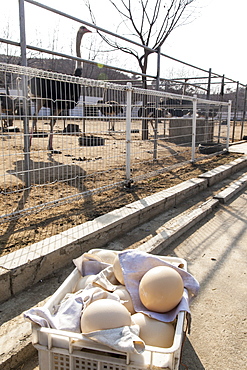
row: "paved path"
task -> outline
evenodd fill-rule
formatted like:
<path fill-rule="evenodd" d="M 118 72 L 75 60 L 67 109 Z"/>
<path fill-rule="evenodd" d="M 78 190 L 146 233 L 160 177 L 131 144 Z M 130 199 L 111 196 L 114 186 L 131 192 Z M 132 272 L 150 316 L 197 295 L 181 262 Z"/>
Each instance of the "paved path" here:
<path fill-rule="evenodd" d="M 229 151 L 231 152 L 242 153 L 247 154 L 247 141 L 243 142 L 242 142 L 238 144 L 234 144 L 230 145 Z"/>
<path fill-rule="evenodd" d="M 188 269 L 198 280 L 201 286 L 200 293 L 191 306 L 192 312 L 192 327 L 191 334 L 185 344 L 182 358 L 182 362 L 191 370 L 229 370 L 246 368 L 247 328 L 247 274 L 246 270 L 247 252 L 247 191 L 245 190 L 234 200 L 226 205 L 221 205 L 216 212 L 209 215 L 191 230 L 187 232 L 169 248 L 163 251 L 164 254 L 169 254 L 184 258 L 188 261 Z M 181 365 L 181 370 L 186 368 Z"/>

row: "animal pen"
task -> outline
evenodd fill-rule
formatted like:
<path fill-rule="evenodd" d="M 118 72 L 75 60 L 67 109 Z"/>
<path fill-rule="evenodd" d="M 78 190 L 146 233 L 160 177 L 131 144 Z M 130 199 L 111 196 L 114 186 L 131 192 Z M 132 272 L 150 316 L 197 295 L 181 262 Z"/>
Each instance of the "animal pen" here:
<path fill-rule="evenodd" d="M 1 222 L 17 217 L 25 213 L 35 212 L 48 207 L 72 201 L 90 194 L 121 185 L 128 187 L 135 181 L 158 174 L 185 163 L 194 162 L 205 155 L 200 146 L 212 142 L 217 143 L 217 151 L 227 150 L 229 145 L 231 104 L 192 97 L 132 87 L 131 83 L 121 85 L 66 75 L 13 65 L 0 64 L 0 72 L 8 76 L 13 90 L 17 91 L 16 100 L 22 102 L 23 109 L 8 118 L 13 119 L 13 125 L 1 131 L 1 165 L 0 174 L 2 206 Z M 58 116 L 50 116 L 50 108 L 41 108 L 36 125 L 33 127 L 34 108 L 38 98 L 33 99 L 28 95 L 23 95 L 23 82 L 29 84 L 35 78 L 45 79 L 47 90 L 53 81 L 57 89 L 62 88 L 64 83 L 68 83 L 71 89 L 80 89 L 80 100 L 76 106 Z M 110 101 L 118 101 L 119 111 L 114 110 L 103 115 L 101 111 L 103 107 L 109 110 L 112 106 L 102 102 L 106 91 Z M 35 189 L 36 196 L 24 202 L 26 192 L 31 192 Z M 52 136 L 53 148 L 47 149 Z M 55 192 L 55 187 L 60 189 Z"/>
<path fill-rule="evenodd" d="M 220 153 L 228 150 L 230 138 L 234 142 L 237 128 L 237 92 L 233 112 L 231 101 L 223 101 L 223 95 L 214 100 L 210 95 L 210 78 L 220 78 L 223 92 L 225 82 L 236 82 L 198 68 L 205 76 L 207 88 L 198 87 L 201 82 L 197 82 L 192 86 L 196 95 L 186 94 L 186 88 L 193 85 L 188 82 L 182 86 L 182 95 L 166 89 L 166 84 L 181 84 L 181 80 L 170 81 L 157 76 L 148 76 L 150 89 L 137 88 L 138 78 L 129 79 L 130 74 L 140 77 L 141 73 L 115 67 L 116 71 L 126 72 L 127 81 L 119 83 L 86 78 L 78 74 L 72 75 L 27 67 L 26 53 L 29 49 L 36 52 L 52 54 L 62 61 L 69 60 L 78 66 L 82 61 L 97 66 L 97 62 L 83 60 L 77 52 L 77 57 L 65 55 L 55 51 L 45 50 L 35 46 L 26 45 L 25 32 L 24 1 L 55 13 L 60 16 L 84 25 L 88 23 L 32 0 L 19 0 L 20 8 L 20 43 L 12 40 L 0 39 L 0 43 L 19 48 L 21 57 L 11 64 L 0 61 L 0 74 L 3 91 L 0 90 L 0 116 L 1 124 L 0 141 L 1 145 L 0 154 L 0 228 L 7 239 L 12 229 L 19 219 L 27 219 L 26 225 L 32 226 L 31 215 L 48 209 L 74 203 L 79 200 L 91 199 L 92 195 L 113 188 L 128 189 L 140 180 L 152 177 L 188 163 L 193 163 L 211 154 Z M 245 90 L 244 103 L 240 110 L 242 125 L 238 127 L 242 138 L 245 116 L 247 95 Z M 104 32 L 113 33 L 91 24 L 89 26 Z M 127 39 L 136 47 L 145 47 Z M 166 58 L 165 54 L 159 53 L 159 57 Z M 113 35 L 121 39 L 121 35 Z M 15 245 L 15 239 L 10 247 Z M 157 53 L 157 49 L 150 52 Z"/>

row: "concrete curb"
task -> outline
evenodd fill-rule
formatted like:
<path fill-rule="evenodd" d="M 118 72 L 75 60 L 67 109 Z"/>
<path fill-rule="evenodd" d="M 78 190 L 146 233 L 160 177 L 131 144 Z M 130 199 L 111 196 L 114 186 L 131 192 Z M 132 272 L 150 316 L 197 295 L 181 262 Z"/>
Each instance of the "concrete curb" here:
<path fill-rule="evenodd" d="M 247 175 L 245 175 L 240 178 L 240 179 L 233 183 L 228 187 L 216 195 L 215 194 L 214 198 L 219 200 L 221 203 L 225 203 L 227 202 L 240 191 L 246 187 L 247 185 Z"/>
<path fill-rule="evenodd" d="M 26 336 L 27 337 L 23 340 L 21 348 L 19 347 L 17 351 L 13 350 L 9 355 L 9 358 L 5 361 L 1 363 L 0 364 L 0 370 L 11 370 L 15 369 L 18 370 L 23 368 L 19 368 L 19 365 L 24 363 L 26 359 L 30 359 L 32 356 L 36 356 L 37 355 L 37 351 L 35 347 L 33 346 L 31 338 L 32 334 L 31 335 L 30 329 Z"/>
<path fill-rule="evenodd" d="M 150 253 L 157 254 L 163 249 L 171 243 L 205 217 L 210 213 L 221 203 L 226 203 L 239 192 L 247 186 L 247 175 L 243 175 L 240 179 L 234 182 L 228 187 L 214 196 L 214 197 L 189 213 L 187 213 L 184 215 L 180 215 L 172 219 L 170 225 L 166 227 L 163 231 L 155 236 L 145 243 L 138 247 L 138 250 Z M 220 177 L 221 172 L 216 171 L 216 176 Z M 206 177 L 209 175 L 207 173 Z"/>
<path fill-rule="evenodd" d="M 180 215 L 172 219 L 171 223 L 161 232 L 151 239 L 137 248 L 139 250 L 145 252 L 156 254 L 160 253 L 163 249 L 171 243 L 205 217 L 215 209 L 219 205 L 219 201 L 216 199 L 211 199 L 189 213 L 183 214 L 185 215 Z"/>
<path fill-rule="evenodd" d="M 232 174 L 239 171 L 244 168 L 247 164 L 247 156 L 243 156 L 243 157 L 237 159 L 227 164 L 219 166 L 214 169 L 210 171 L 208 171 L 203 174 L 199 175 L 198 178 L 200 178 L 207 179 L 209 187 L 216 183 L 221 181 Z"/>
<path fill-rule="evenodd" d="M 99 248 L 122 234 L 147 221 L 170 208 L 178 205 L 185 199 L 198 193 L 217 182 L 222 180 L 231 174 L 239 171 L 247 166 L 247 155 L 233 161 L 226 165 L 220 166 L 199 176 L 145 198 L 108 213 L 93 220 L 80 225 L 27 247 L 4 256 L 0 257 L 0 302 L 4 301 L 57 271 L 70 263 L 72 259 L 76 258 L 93 247 Z M 166 239 L 168 244 L 168 236 Z"/>

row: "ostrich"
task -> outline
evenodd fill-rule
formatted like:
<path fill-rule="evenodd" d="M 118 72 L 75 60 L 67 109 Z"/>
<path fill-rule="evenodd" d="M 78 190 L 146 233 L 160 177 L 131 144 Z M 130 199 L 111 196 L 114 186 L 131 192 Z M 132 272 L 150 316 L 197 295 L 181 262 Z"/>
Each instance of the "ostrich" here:
<path fill-rule="evenodd" d="M 165 107 L 159 104 L 158 106 L 153 102 L 147 102 L 145 105 L 145 106 L 140 107 L 138 111 L 138 117 L 146 117 L 151 119 L 152 120 L 154 118 L 159 118 L 166 117 L 167 112 L 166 111 Z"/>
<path fill-rule="evenodd" d="M 169 98 L 165 99 L 161 98 L 160 101 L 160 106 L 164 106 L 169 114 L 173 117 L 177 117 L 181 118 L 185 116 L 191 116 L 192 114 L 193 109 L 193 105 L 192 101 L 188 100 Z"/>
<path fill-rule="evenodd" d="M 160 102 L 160 106 L 165 106 L 167 111 L 172 117 L 176 117 L 181 118 L 191 117 L 193 113 L 193 102 L 190 100 L 185 100 L 170 98 L 165 99 L 167 100 L 163 100 L 161 97 Z M 200 108 L 201 109 L 197 109 L 197 117 L 203 117 L 214 118 L 217 114 L 218 112 L 216 108 L 212 109 Z"/>
<path fill-rule="evenodd" d="M 99 104 L 99 109 L 102 115 L 109 118 L 109 131 L 115 131 L 114 123 L 115 123 L 113 119 L 112 122 L 110 117 L 114 117 L 121 113 L 123 113 L 123 108 L 118 102 L 114 101 L 107 101 L 105 102 L 100 100 L 96 103 Z M 110 127 L 110 123 L 111 121 L 111 125 Z"/>
<path fill-rule="evenodd" d="M 155 102 L 147 102 L 145 105 L 140 107 L 138 111 L 138 117 L 141 117 L 146 119 L 148 124 L 149 121 L 154 131 L 157 130 L 157 122 L 161 120 L 162 118 L 166 118 L 168 114 L 165 107 L 159 104 L 155 104 Z M 159 119 L 158 121 L 156 120 Z"/>
<path fill-rule="evenodd" d="M 37 77 L 32 78 L 30 83 L 31 93 L 35 98 L 36 103 L 35 116 L 32 123 L 32 129 L 30 137 L 30 146 L 33 132 L 37 132 L 37 117 L 39 112 L 42 107 L 46 107 L 51 109 L 51 116 L 58 116 L 64 110 L 73 109 L 77 104 L 80 98 L 80 85 L 75 83 L 62 81 L 53 80 L 49 80 L 45 78 Z M 83 26 L 81 26 L 77 32 L 76 43 L 76 51 L 77 57 L 81 58 L 80 47 L 82 38 L 85 33 L 92 32 Z M 51 150 L 53 153 L 53 128 L 57 119 L 51 117 L 50 124 L 50 134 L 48 144 L 48 150 Z M 76 69 L 74 75 L 80 77 L 82 76 L 82 62 L 78 60 Z"/>
<path fill-rule="evenodd" d="M 10 96 L 9 88 L 7 86 L 6 93 L 0 93 L 0 111 L 2 127 L 2 131 L 4 131 L 4 127 L 13 126 L 13 118 L 9 118 L 8 116 L 10 116 L 14 115 L 15 111 L 15 99 L 12 99 Z M 2 119 L 2 115 L 3 113 L 7 115 L 6 119 Z"/>

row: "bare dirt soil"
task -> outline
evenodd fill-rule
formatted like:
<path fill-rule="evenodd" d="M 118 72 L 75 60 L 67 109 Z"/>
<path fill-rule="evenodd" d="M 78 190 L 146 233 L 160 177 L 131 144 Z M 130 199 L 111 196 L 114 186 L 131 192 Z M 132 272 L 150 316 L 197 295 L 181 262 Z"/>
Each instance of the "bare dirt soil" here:
<path fill-rule="evenodd" d="M 241 156 L 241 154 L 229 153 L 216 155 L 199 161 L 194 164 L 188 164 L 171 170 L 167 172 L 148 179 L 139 181 L 130 188 L 121 187 L 99 193 L 92 194 L 73 203 L 65 204 L 41 211 L 37 213 L 33 213 L 0 225 L 1 240 L 0 243 L 0 256 L 11 252 L 59 233 L 75 226 L 94 219 L 99 216 L 130 203 L 175 185 L 191 178 L 197 177 L 201 174 L 218 166 L 229 162 Z M 50 191 L 55 191 L 58 195 L 63 193 L 63 184 L 54 186 Z M 35 196 L 39 197 L 38 192 Z"/>

